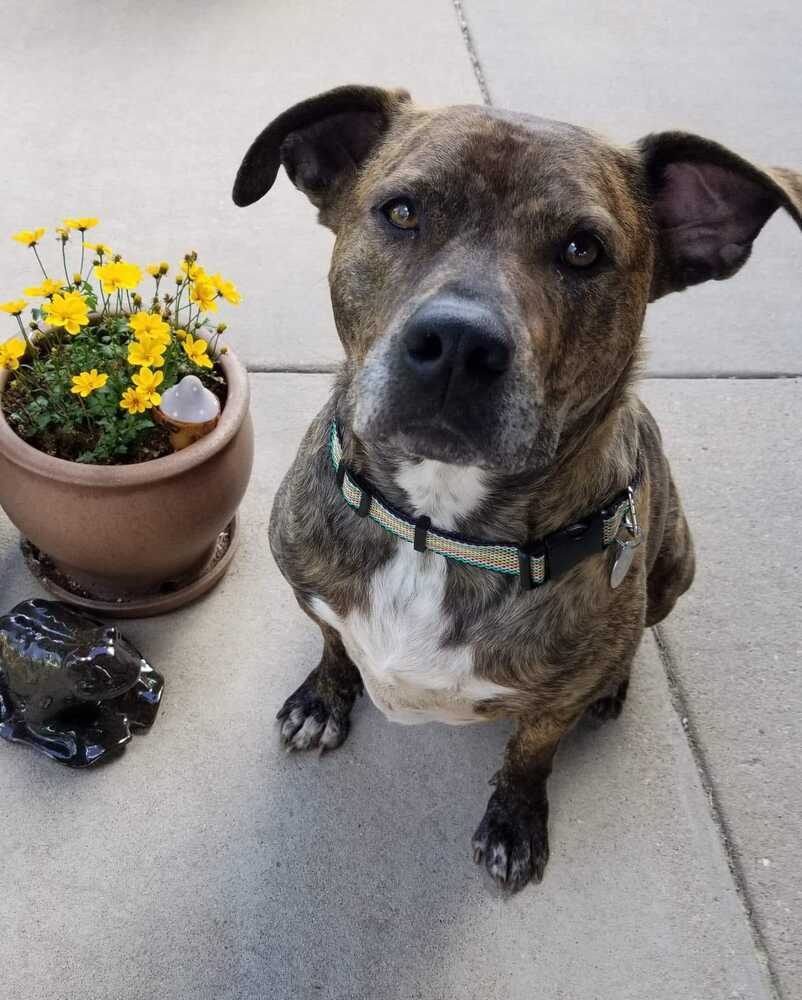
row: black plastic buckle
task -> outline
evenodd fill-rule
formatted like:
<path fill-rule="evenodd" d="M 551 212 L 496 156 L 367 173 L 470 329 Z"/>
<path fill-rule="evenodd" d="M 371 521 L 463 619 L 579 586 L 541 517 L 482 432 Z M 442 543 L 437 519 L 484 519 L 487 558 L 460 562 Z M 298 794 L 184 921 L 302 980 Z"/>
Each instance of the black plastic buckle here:
<path fill-rule="evenodd" d="M 588 518 L 570 525 L 545 537 L 544 542 L 547 555 L 547 578 L 551 580 L 558 578 L 589 556 L 603 550 L 604 527 L 601 513 L 597 512 Z"/>

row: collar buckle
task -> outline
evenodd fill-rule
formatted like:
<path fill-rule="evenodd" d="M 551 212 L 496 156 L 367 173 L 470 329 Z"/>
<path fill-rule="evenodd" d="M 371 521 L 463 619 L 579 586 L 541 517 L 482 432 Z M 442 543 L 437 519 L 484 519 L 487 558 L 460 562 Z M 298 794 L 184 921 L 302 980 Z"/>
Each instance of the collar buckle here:
<path fill-rule="evenodd" d="M 573 568 L 586 558 L 603 550 L 604 531 L 601 513 L 597 512 L 586 518 L 569 525 L 547 536 L 543 540 L 547 558 L 547 579 L 552 580 L 556 579 Z"/>

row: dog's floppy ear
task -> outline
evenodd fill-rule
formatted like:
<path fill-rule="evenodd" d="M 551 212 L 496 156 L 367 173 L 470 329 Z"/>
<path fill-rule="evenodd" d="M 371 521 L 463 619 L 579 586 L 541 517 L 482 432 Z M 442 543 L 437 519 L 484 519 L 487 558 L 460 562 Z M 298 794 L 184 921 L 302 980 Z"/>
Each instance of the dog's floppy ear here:
<path fill-rule="evenodd" d="M 802 228 L 802 175 L 783 168 L 761 168 L 745 160 L 713 141 L 682 132 L 666 132 L 648 135 L 637 144 L 644 166 L 647 191 L 652 204 L 658 242 L 651 299 L 711 279 L 720 280 L 734 275 L 749 257 L 753 241 L 775 210 L 783 206 Z"/>
<path fill-rule="evenodd" d="M 233 200 L 239 206 L 247 206 L 264 196 L 273 185 L 279 166 L 283 164 L 292 183 L 307 195 L 318 208 L 325 208 L 375 147 L 399 107 L 411 99 L 406 91 L 363 86 L 342 86 L 295 105 L 284 112 L 264 129 L 248 150 L 237 173 L 233 190 Z"/>

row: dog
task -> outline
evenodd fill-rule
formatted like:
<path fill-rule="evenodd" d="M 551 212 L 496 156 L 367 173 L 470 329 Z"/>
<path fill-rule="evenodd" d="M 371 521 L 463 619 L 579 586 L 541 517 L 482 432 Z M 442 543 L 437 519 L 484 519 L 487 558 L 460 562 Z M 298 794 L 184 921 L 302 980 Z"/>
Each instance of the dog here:
<path fill-rule="evenodd" d="M 274 501 L 269 534 L 273 556 L 301 606 L 324 635 L 321 661 L 278 712 L 282 740 L 289 749 L 331 751 L 347 739 L 351 708 L 364 688 L 387 717 L 408 723 L 437 720 L 456 724 L 509 717 L 517 722 L 472 845 L 475 859 L 500 886 L 513 892 L 541 879 L 549 856 L 547 781 L 559 741 L 587 713 L 602 721 L 622 711 L 633 659 L 645 628 L 662 621 L 694 579 L 694 547 L 654 419 L 635 393 L 642 360 L 641 332 L 648 302 L 706 280 L 730 278 L 748 260 L 754 239 L 773 212 L 782 207 L 802 226 L 802 175 L 782 168 L 761 169 L 713 141 L 680 131 L 652 134 L 630 146 L 618 146 L 576 126 L 475 105 L 424 110 L 405 91 L 346 85 L 305 101 L 280 114 L 254 141 L 239 167 L 232 195 L 237 206 L 251 205 L 271 189 L 281 165 L 336 236 L 329 277 L 334 319 L 346 355 L 329 401 L 312 423 Z"/>

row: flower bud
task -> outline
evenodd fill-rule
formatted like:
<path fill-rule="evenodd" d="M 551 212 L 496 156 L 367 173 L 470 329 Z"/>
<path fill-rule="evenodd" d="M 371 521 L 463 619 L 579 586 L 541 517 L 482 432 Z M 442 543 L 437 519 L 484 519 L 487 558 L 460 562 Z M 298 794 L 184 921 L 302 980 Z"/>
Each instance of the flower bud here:
<path fill-rule="evenodd" d="M 175 333 L 176 339 L 180 341 L 184 341 L 187 336 L 187 331 L 183 329 L 178 329 Z"/>
<path fill-rule="evenodd" d="M 114 262 L 119 262 L 122 260 L 122 256 L 120 254 L 116 254 L 112 257 Z"/>
<path fill-rule="evenodd" d="M 77 285 L 81 285 L 83 280 L 82 276 L 79 272 L 75 272 L 72 277 L 73 284 Z"/>
<path fill-rule="evenodd" d="M 182 274 L 177 274 L 175 278 L 176 285 L 179 286 L 183 284 L 184 280 L 184 278 Z"/>
<path fill-rule="evenodd" d="M 227 324 L 222 322 L 217 325 L 216 330 L 217 334 L 223 334 L 227 328 Z"/>
<path fill-rule="evenodd" d="M 223 346 L 220 350 L 219 354 L 224 355 L 225 355 L 229 353 L 229 349 L 227 346 Z"/>
<path fill-rule="evenodd" d="M 165 276 L 169 271 L 169 263 L 162 261 L 159 265 L 159 271 L 160 275 Z"/>
<path fill-rule="evenodd" d="M 132 301 L 135 307 L 141 307 L 143 301 L 141 296 L 138 293 L 134 292 L 132 296 Z"/>

